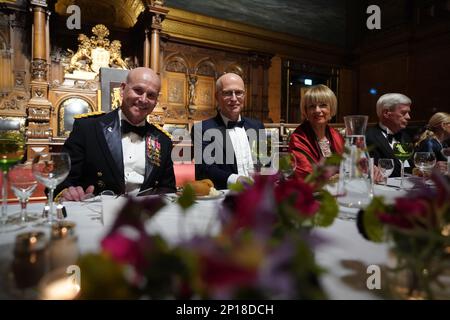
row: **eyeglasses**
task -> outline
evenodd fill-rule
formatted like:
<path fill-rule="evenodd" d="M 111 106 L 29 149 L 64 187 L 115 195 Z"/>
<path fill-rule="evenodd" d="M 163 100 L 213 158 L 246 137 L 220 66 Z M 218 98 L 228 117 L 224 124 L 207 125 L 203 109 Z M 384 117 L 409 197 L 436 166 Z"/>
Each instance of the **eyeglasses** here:
<path fill-rule="evenodd" d="M 228 99 L 232 98 L 233 94 L 237 97 L 235 98 L 243 98 L 245 94 L 245 91 L 243 90 L 226 90 L 221 92 L 222 96 Z"/>

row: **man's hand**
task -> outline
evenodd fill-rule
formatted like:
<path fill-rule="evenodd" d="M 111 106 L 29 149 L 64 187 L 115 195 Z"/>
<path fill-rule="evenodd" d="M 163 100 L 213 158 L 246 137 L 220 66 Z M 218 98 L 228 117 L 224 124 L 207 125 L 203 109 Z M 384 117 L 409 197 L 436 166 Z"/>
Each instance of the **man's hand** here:
<path fill-rule="evenodd" d="M 379 170 L 378 166 L 374 165 L 373 175 L 375 176 L 373 178 L 375 183 L 380 183 L 384 182 L 384 178 L 385 179 L 381 173 L 380 168 Z"/>
<path fill-rule="evenodd" d="M 91 185 L 85 190 L 85 192 L 81 186 L 74 187 L 72 186 L 63 191 L 61 198 L 67 201 L 81 201 L 92 196 L 94 191 L 94 187 L 95 186 Z"/>

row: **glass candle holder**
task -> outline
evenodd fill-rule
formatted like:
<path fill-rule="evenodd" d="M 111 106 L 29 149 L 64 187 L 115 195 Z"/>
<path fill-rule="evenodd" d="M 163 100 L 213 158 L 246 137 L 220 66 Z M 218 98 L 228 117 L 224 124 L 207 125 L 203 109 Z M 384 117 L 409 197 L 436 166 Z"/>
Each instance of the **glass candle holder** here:
<path fill-rule="evenodd" d="M 14 251 L 14 258 L 12 266 L 12 270 L 14 275 L 15 283 L 18 289 L 23 289 L 35 286 L 46 272 L 46 258 L 47 240 L 45 234 L 42 232 L 35 232 L 31 232 L 21 233 L 16 236 Z"/>
<path fill-rule="evenodd" d="M 39 298 L 42 300 L 72 300 L 76 298 L 80 292 L 80 285 L 78 281 L 72 276 L 68 273 L 66 268 L 59 268 L 50 272 L 43 277 L 39 284 L 38 290 L 39 292 Z"/>
<path fill-rule="evenodd" d="M 78 244 L 77 242 L 78 238 L 75 232 L 75 228 L 76 224 L 70 221 L 59 221 L 52 225 L 51 238 L 49 246 L 49 259 L 50 269 L 54 269 L 62 267 L 66 267 L 70 265 L 75 264 L 78 258 L 79 254 Z"/>

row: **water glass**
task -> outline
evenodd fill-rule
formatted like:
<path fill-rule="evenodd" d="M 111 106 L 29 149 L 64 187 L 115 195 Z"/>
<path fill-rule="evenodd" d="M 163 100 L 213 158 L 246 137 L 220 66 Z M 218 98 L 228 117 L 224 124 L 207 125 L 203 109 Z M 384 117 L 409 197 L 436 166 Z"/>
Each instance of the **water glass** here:
<path fill-rule="evenodd" d="M 387 180 L 389 176 L 393 173 L 394 169 L 394 160 L 392 159 L 382 158 L 378 160 L 378 166 L 383 177 L 385 186 L 387 185 Z"/>
<path fill-rule="evenodd" d="M 442 155 L 447 158 L 447 173 L 450 177 L 450 147 L 446 147 L 448 148 L 442 148 L 441 151 Z"/>
<path fill-rule="evenodd" d="M 422 174 L 424 178 L 432 169 L 436 164 L 436 158 L 434 152 L 416 152 L 414 155 L 414 162 L 415 166 L 419 169 Z"/>

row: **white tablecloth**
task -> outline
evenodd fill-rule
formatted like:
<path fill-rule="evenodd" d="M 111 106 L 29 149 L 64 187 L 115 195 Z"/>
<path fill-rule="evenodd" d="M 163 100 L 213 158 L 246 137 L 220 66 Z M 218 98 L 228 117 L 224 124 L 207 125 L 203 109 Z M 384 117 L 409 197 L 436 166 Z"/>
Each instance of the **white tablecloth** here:
<path fill-rule="evenodd" d="M 346 220 L 336 219 L 334 224 L 328 228 L 319 228 L 312 231 L 328 240 L 316 249 L 316 257 L 318 264 L 328 271 L 321 279 L 326 291 L 331 299 L 376 299 L 377 295 L 366 287 L 366 279 L 371 274 L 366 274 L 367 267 L 373 264 L 382 265 L 388 262 L 386 245 L 373 243 L 365 240 L 358 232 L 354 220 Z M 199 201 L 183 215 L 180 208 L 174 203 L 168 201 L 168 205 L 157 214 L 146 227 L 149 232 L 158 232 L 171 242 L 175 242 L 182 237 L 188 237 L 194 234 L 215 233 L 220 229 L 217 220 L 217 209 L 220 204 L 221 199 Z M 102 224 L 101 218 L 102 204 L 99 197 L 98 201 L 86 202 L 66 202 L 66 207 L 68 215 L 67 219 L 76 222 L 76 228 L 79 239 L 79 246 L 81 253 L 99 250 L 99 241 L 107 230 Z M 8 272 L 13 258 L 13 249 L 16 233 L 34 229 L 44 230 L 48 232 L 50 228 L 29 226 L 19 231 L 10 233 L 0 233 L 0 275 L 0 281 L 4 282 L 5 276 Z M 34 212 L 42 212 L 43 203 L 34 203 L 29 205 L 29 211 Z M 0 283 L 0 298 L 10 298 L 4 283 Z M 18 212 L 18 205 L 9 206 L 9 212 Z"/>

